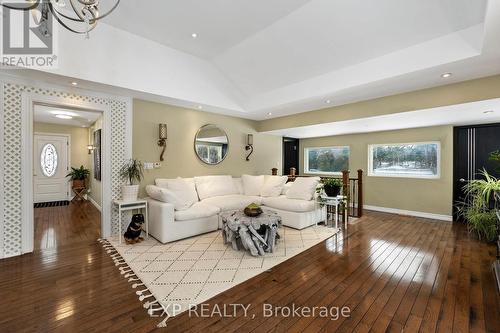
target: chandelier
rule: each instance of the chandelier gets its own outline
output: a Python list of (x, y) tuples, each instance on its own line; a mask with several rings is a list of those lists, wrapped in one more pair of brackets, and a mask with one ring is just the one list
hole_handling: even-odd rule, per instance
[(85, 34), (88, 39), (89, 32), (96, 27), (99, 20), (109, 15), (118, 5), (121, 0), (109, 0), (104, 2), (113, 3), (109, 9), (102, 11), (99, 0), (26, 0), (25, 3), (19, 2), (11, 2), (7, 1), (2, 1), (2, 6), (11, 9), (17, 10), (30, 11), (34, 19), (43, 35), (47, 36), (51, 35), (49, 24), (49, 14), (62, 26), (73, 33)]

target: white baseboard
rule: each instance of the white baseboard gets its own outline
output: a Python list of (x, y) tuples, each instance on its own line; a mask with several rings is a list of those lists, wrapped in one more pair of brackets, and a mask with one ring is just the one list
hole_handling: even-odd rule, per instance
[(87, 199), (101, 212), (101, 207), (92, 197), (88, 196), (87, 195)]
[(445, 215), (414, 211), (383, 207), (367, 205), (362, 206), (364, 209), (376, 211), (402, 215), (412, 216), (425, 218), (446, 221), (453, 221), (453, 217), (450, 215)]

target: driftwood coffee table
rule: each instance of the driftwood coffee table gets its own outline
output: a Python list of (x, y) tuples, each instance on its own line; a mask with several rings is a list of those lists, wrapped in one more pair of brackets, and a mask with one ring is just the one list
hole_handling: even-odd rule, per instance
[(280, 238), (277, 231), (281, 223), (281, 217), (275, 212), (270, 210), (266, 210), (257, 217), (250, 217), (244, 214), (242, 210), (223, 212), (221, 216), (223, 224), (222, 232), (223, 234), (224, 244), (231, 243), (234, 250), (239, 250), (244, 249), (249, 250), (252, 256), (264, 255), (266, 252), (271, 254), (274, 250), (276, 239)]

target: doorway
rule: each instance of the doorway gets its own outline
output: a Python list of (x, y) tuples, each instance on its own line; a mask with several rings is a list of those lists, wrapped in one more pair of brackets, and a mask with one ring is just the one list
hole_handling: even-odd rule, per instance
[(454, 127), (454, 158), (453, 213), (454, 219), (458, 220), (458, 214), (455, 203), (465, 201), (465, 195), (463, 191), (463, 186), (470, 180), (481, 178), (480, 172), (484, 169), (493, 176), (500, 177), (500, 173), (497, 169), (495, 163), (489, 159), (490, 153), (500, 149), (500, 124), (489, 124)]
[(96, 131), (100, 137), (102, 126), (102, 113), (97, 112), (77, 110), (63, 106), (34, 104), (33, 109), (33, 171), (34, 233), (34, 251), (41, 251), (81, 242), (91, 242), (100, 237), (101, 214), (102, 198), (101, 194), (100, 173), (96, 172), (95, 161), (101, 161), (95, 155), (99, 153), (100, 141), (96, 143), (95, 137)]
[(300, 174), (299, 167), (299, 139), (293, 138), (283, 137), (283, 175), (290, 175), (290, 168), (294, 167), (296, 170), (296, 175)]

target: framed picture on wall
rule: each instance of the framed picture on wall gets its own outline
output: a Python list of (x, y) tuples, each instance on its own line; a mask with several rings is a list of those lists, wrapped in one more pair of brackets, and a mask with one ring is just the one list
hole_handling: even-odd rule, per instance
[(95, 179), (100, 181), (101, 179), (101, 129), (99, 129), (93, 132), (94, 139), (94, 177)]

